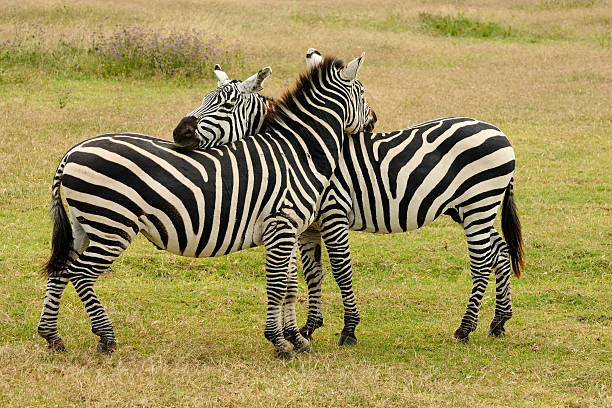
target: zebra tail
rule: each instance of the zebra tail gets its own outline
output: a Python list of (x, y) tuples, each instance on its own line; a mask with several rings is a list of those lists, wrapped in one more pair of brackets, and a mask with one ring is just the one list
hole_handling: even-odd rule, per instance
[(502, 231), (506, 242), (509, 248), (509, 253), (511, 260), (512, 268), (516, 276), (520, 279), (521, 269), (524, 269), (524, 252), (521, 226), (516, 205), (514, 200), (513, 187), (513, 180), (512, 178), (505, 192), (502, 207), (501, 221)]
[(71, 259), (70, 256), (73, 245), (73, 238), (72, 229), (65, 209), (62, 202), (60, 194), (60, 189), (63, 170), (67, 160), (67, 154), (62, 160), (56, 171), (54, 178), (52, 187), (51, 216), (53, 227), (51, 246), (52, 246), (51, 255), (49, 259), (42, 268), (42, 274), (49, 276), (59, 276), (66, 268)]

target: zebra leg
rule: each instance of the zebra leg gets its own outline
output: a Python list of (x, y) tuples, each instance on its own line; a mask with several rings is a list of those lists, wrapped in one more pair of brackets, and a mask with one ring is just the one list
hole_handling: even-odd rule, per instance
[(492, 264), (492, 255), (490, 238), (491, 234), (492, 226), (487, 226), (483, 228), (481, 223), (471, 228), (466, 228), (466, 232), (470, 261), (470, 268), (472, 279), (472, 290), (465, 313), (459, 327), (454, 334), (455, 339), (460, 342), (465, 343), (469, 341), (468, 335), (476, 329), (477, 325), (479, 310), (488, 282), (490, 276)]
[(293, 344), (295, 353), (311, 352), (310, 342), (298, 331), (296, 317), (296, 303), (298, 291), (297, 272), (295, 250), (295, 246), (291, 256), (288, 271), (288, 275), (287, 292), (283, 304), (283, 337)]
[(337, 219), (329, 220), (329, 218), (323, 226), (323, 238), (328, 252), (334, 278), (340, 289), (344, 307), (344, 326), (337, 344), (340, 346), (352, 346), (357, 343), (357, 339), (355, 335), (355, 329), (360, 320), (359, 313), (357, 309), (352, 284), (352, 273), (348, 233), (348, 224), (344, 219), (340, 220)]
[(493, 262), (496, 276), (496, 302), (494, 319), (491, 323), (488, 335), (498, 337), (505, 335), (504, 323), (512, 317), (512, 306), (510, 292), (510, 287), (511, 267), (508, 249), (507, 245), (497, 231), (493, 229), (491, 240), (492, 242), (492, 250), (494, 253), (494, 258)]
[(321, 235), (320, 231), (313, 229), (309, 229), (300, 234), (299, 241), (301, 258), (304, 274), (308, 289), (308, 315), (306, 323), (299, 331), (305, 338), (312, 340), (312, 335), (315, 330), (323, 325), (323, 321), (321, 297), (322, 268), (321, 259)]
[(61, 296), (69, 280), (68, 276), (52, 276), (48, 278), (45, 298), (41, 315), (38, 327), (38, 334), (44, 338), (48, 344), (48, 348), (53, 351), (66, 351), (64, 343), (58, 332), (57, 323)]
[[(48, 278), (45, 298), (40, 320), (38, 326), (38, 333), (47, 340), (49, 349), (56, 351), (65, 351), (66, 349), (63, 341), (58, 332), (57, 325), (61, 296), (69, 280), (68, 275), (64, 274), (60, 276), (53, 276)], [(73, 240), (73, 248), (72, 257), (75, 258), (88, 246), (89, 240), (82, 226), (70, 210)]]
[(68, 269), (70, 276), (70, 280), (85, 307), (91, 322), (92, 332), (101, 338), (96, 348), (99, 354), (111, 354), (116, 348), (116, 341), (112, 323), (98, 299), (94, 289), (94, 284), (102, 272), (107, 269), (120, 254), (124, 250), (123, 246), (112, 246), (91, 242), (85, 251), (69, 265)]
[(293, 356), (291, 344), (283, 337), (281, 317), (283, 304), (287, 291), (289, 263), (296, 244), (296, 229), (285, 219), (273, 218), (264, 226), (263, 240), (266, 251), (265, 264), (266, 273), (267, 311), (266, 325), (264, 333), (266, 339), (274, 345), (276, 356), (283, 359), (291, 359)]

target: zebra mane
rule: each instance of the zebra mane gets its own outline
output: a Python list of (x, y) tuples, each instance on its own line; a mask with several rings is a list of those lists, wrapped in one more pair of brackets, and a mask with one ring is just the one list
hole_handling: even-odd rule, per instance
[[(319, 72), (327, 72), (333, 68), (341, 70), (344, 66), (344, 62), (337, 58), (328, 56), (323, 59), (322, 63), (300, 75), (296, 81), (294, 88), (287, 90), (279, 99), (270, 100), (270, 107), (266, 115), (262, 129), (268, 127), (273, 124), (283, 122), (283, 118), (287, 116), (287, 112), (297, 112), (299, 109), (296, 104), (295, 99), (299, 100), (303, 105), (305, 103), (303, 95), (309, 92), (319, 80)], [(325, 74), (321, 77), (325, 78)]]

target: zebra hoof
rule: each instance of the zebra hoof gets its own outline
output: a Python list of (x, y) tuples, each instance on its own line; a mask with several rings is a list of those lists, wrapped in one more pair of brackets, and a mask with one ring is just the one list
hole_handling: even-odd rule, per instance
[(293, 358), (293, 353), (292, 351), (276, 350), (275, 351), (275, 357), (280, 359), (283, 360), (289, 361), (290, 360)]
[(297, 354), (305, 353), (309, 353), (313, 352), (313, 350), (309, 343), (307, 342), (300, 347), (296, 349), (294, 349)]
[(505, 336), (504, 322), (498, 323), (493, 322), (491, 325), (488, 335), (491, 337), (500, 337)]
[(299, 333), (306, 339), (310, 341), (312, 340), (312, 332), (314, 331), (310, 331), (310, 329), (306, 326), (308, 325), (304, 325), (303, 327), (299, 329)]
[(298, 335), (293, 343), (294, 347), (293, 349), (295, 353), (308, 353), (312, 352), (312, 349), (309, 341), (300, 335)]
[(505, 336), (505, 331), (504, 329), (500, 329), (498, 330), (492, 330), (488, 332), (489, 337), (497, 337), (497, 338)]
[(59, 341), (51, 342), (48, 343), (48, 349), (53, 352), (66, 352), (67, 350), (63, 342), (64, 341), (60, 339)]
[(109, 355), (113, 353), (116, 349), (117, 345), (115, 341), (108, 341), (100, 340), (97, 346), (97, 352), (102, 355)]
[(357, 339), (355, 336), (345, 335), (341, 335), (337, 343), (338, 346), (355, 346), (357, 343)]
[(460, 328), (455, 331), (454, 336), (454, 337), (458, 343), (467, 344), (469, 341), (469, 332), (461, 328)]
[(505, 335), (505, 330), (504, 326), (506, 322), (511, 318), (511, 314), (507, 315), (502, 315), (501, 317), (496, 315), (492, 322), (491, 321), (489, 332), (489, 336), (500, 337)]

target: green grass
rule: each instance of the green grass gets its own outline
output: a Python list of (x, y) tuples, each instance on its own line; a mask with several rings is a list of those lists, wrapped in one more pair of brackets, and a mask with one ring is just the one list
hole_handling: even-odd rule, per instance
[[(47, 36), (26, 41), (0, 64), (0, 342), (0, 406), (13, 407), (309, 406), (416, 407), (607, 407), (611, 405), (612, 283), (612, 184), (610, 178), (612, 117), (608, 108), (612, 82), (607, 24), (612, 20), (612, 10), (602, 2), (569, 7), (569, 2), (521, 2), (515, 5), (500, 1), (472, 4), (348, 2), (340, 10), (334, 2), (300, 2), (290, 10), (285, 3), (235, 2), (181, 3), (181, 7), (165, 2), (82, 1), (77, 4), (25, 0), (8, 4), (0, 15), (0, 42), (23, 37), (39, 24)], [(196, 28), (204, 42), (218, 33), (226, 44), (241, 43), (234, 50), (256, 68), (271, 65), (274, 73), (265, 83), (265, 95), (276, 96), (304, 70), (304, 53), (310, 46), (346, 60), (368, 52), (360, 75), (369, 101), (379, 116), (378, 130), (389, 131), (444, 115), (468, 115), (496, 124), (509, 136), (517, 155), (515, 190), (525, 237), (527, 269), (520, 280), (512, 279), (513, 318), (506, 324), (507, 336), (496, 340), (486, 337), (495, 302), (493, 280), (485, 295), (477, 330), (466, 346), (452, 340), (471, 290), (466, 246), (462, 230), (445, 218), (421, 230), (399, 235), (351, 234), (355, 291), (362, 319), (357, 331), (358, 346), (348, 349), (334, 346), (342, 326), (341, 298), (324, 254), (323, 304), (326, 324), (315, 334), (314, 352), (286, 362), (276, 360), (263, 334), (266, 306), (262, 248), (257, 248), (218, 258), (195, 260), (158, 251), (140, 236), (96, 284), (96, 290), (114, 324), (120, 347), (109, 359), (97, 356), (88, 318), (72, 286), (63, 295), (59, 324), (69, 352), (51, 355), (35, 331), (46, 285), (38, 270), (49, 254), (51, 225), (48, 216), (51, 180), (59, 159), (70, 146), (85, 138), (109, 131), (132, 131), (168, 138), (179, 120), (200, 103), (203, 94), (217, 85), (209, 70), (198, 77), (172, 76), (134, 61), (128, 76), (102, 71), (90, 37), (101, 21), (105, 23), (104, 39), (114, 35), (116, 25), (145, 27), (167, 35)], [(476, 37), (457, 37), (420, 27), (420, 15), (466, 17), (468, 27), (494, 21), (500, 28), (539, 33), (562, 28), (561, 40), (531, 43), (519, 37), (481, 37), (476, 26)], [(229, 57), (231, 77), (253, 74), (240, 67), (241, 59)], [(306, 319), (305, 286), (300, 279), (299, 323)]]
[(426, 12), (419, 13), (419, 18), (422, 28), (426, 31), (441, 35), (452, 37), (466, 37), (486, 39), (519, 40), (530, 42), (535, 42), (541, 38), (534, 33), (529, 32), (523, 29), (518, 29), (510, 25), (503, 25), (495, 22), (469, 18), (462, 14), (456, 16), (446, 15), (437, 15)]

